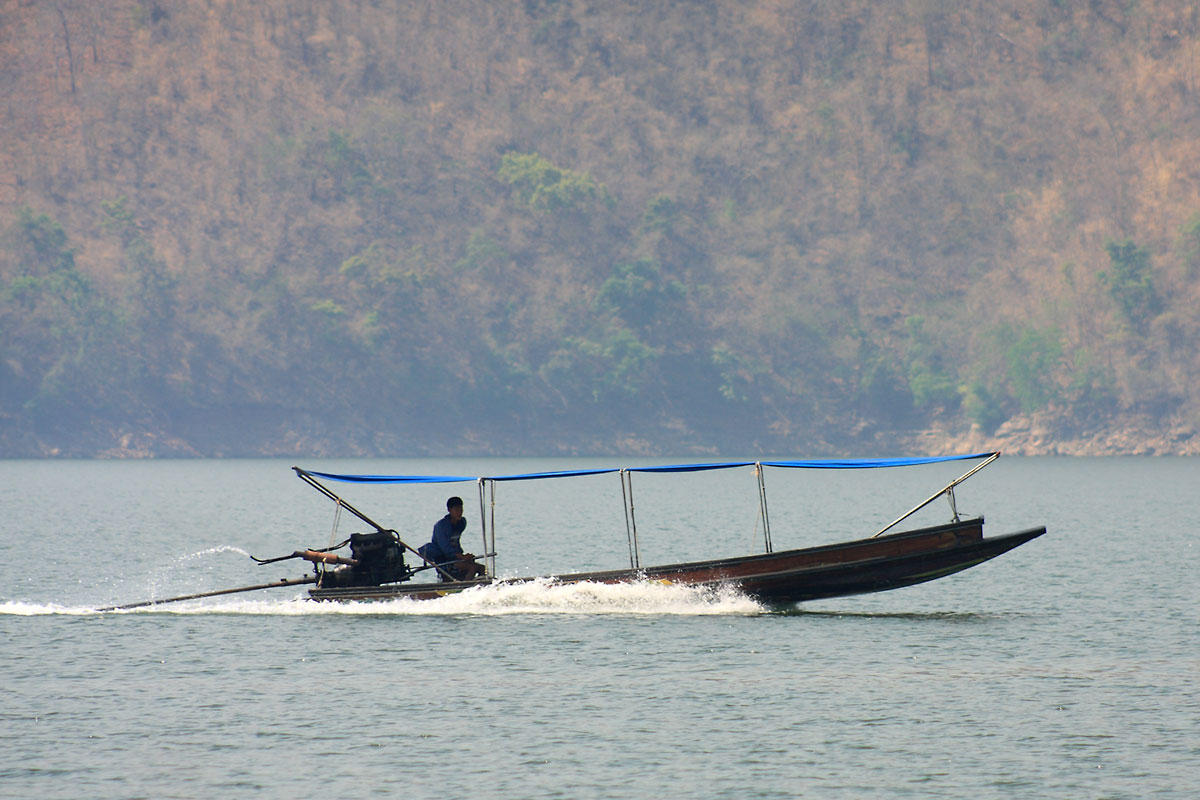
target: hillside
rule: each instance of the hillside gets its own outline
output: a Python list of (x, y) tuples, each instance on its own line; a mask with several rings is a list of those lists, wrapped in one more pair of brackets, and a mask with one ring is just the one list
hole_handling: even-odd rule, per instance
[(505, 4), (284, 0), (0, 1), (0, 76), (4, 137), (0, 158), (0, 456), (555, 453), (868, 453), (1001, 447), (1010, 452), (1200, 453), (1200, 273), (1200, 11), (1187, 2), (746, 2), (633, 3), (536, 0)]

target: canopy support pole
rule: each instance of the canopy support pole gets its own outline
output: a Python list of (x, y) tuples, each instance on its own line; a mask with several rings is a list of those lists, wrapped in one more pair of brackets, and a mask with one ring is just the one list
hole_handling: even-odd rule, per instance
[(481, 511), (480, 514), (487, 574), (488, 577), (495, 578), (495, 481), (485, 477), (478, 478)]
[(952, 509), (953, 521), (958, 522), (959, 518), (954, 495), (954, 488), (1000, 457), (1000, 452), (995, 452), (982, 462), (966, 473), (952, 481), (944, 487), (876, 533), (872, 538), (878, 537), (910, 516), (936, 500), (943, 495), (947, 495)]
[(759, 491), (760, 513), (763, 524), (765, 551), (767, 553), (773, 553), (773, 544), (771, 538), (770, 526), (765, 485), (765, 479), (764, 470), (761, 462), (755, 462), (755, 472)]
[(632, 474), (626, 468), (621, 468), (619, 472), (622, 489), (623, 502), (625, 513), (627, 533), (627, 539), (629, 546), (631, 569), (640, 569), (640, 553), (638, 545), (632, 485)]
[(485, 494), (485, 488), (486, 478), (481, 477), (476, 480), (480, 507), (480, 523), (483, 551), (485, 555), (489, 552), (488, 541), (488, 523), (486, 515)]

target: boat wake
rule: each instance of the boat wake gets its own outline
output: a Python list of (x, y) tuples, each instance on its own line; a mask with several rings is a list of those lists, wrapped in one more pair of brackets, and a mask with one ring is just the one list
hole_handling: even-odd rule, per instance
[[(390, 615), (413, 616), (462, 615), (492, 616), (526, 614), (641, 615), (753, 615), (766, 612), (766, 608), (754, 600), (729, 587), (715, 589), (647, 581), (617, 584), (583, 583), (560, 584), (548, 578), (528, 582), (477, 587), (436, 599), (424, 600), (401, 599), (366, 602), (317, 602), (303, 596), (212, 599), (182, 602), (107, 613), (116, 614), (171, 614), (182, 615), (213, 614), (285, 616), (329, 615)], [(10, 601), (0, 604), (0, 615), (30, 616), (47, 615), (75, 615), (99, 613), (95, 608)]]
[(8, 601), (0, 603), (0, 616), (33, 616), (56, 615), (85, 615), (97, 613), (95, 608), (82, 606), (76, 607), (52, 603), (47, 604), (25, 601)]
[(761, 604), (730, 587), (708, 588), (649, 581), (613, 584), (586, 582), (563, 584), (547, 578), (516, 584), (501, 584), (471, 589), (431, 601), (398, 600), (387, 604), (413, 614), (467, 614), (496, 615), (529, 613), (691, 615), (736, 614), (757, 614), (765, 610)]

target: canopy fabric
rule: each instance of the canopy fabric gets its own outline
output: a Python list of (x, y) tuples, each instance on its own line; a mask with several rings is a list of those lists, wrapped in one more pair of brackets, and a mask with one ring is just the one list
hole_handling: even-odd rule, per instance
[[(965, 455), (863, 459), (828, 459), (754, 462), (747, 461), (650, 466), (624, 468), (628, 472), (657, 473), (694, 472), (754, 466), (757, 462), (770, 467), (813, 469), (865, 469), (898, 467), (987, 458), (997, 454), (992, 452)], [(364, 475), (337, 474), (305, 470), (305, 474), (334, 481), (370, 484), (409, 484), (470, 482), (485, 480), (497, 482), (585, 476), (620, 472), (623, 468), (616, 467), (490, 476)]]
[(591, 469), (558, 471), (485, 477), (480, 479), (495, 481), (513, 481), (580, 476), (615, 473), (620, 471), (620, 468), (595, 468)]
[(727, 462), (723, 463), (711, 463), (638, 467), (627, 468), (627, 472), (660, 473), (685, 472), (695, 472), (753, 466), (756, 462)]
[(925, 457), (884, 458), (880, 459), (830, 459), (760, 462), (765, 466), (788, 468), (823, 469), (860, 469), (911, 466), (934, 463), (987, 458), (997, 454), (993, 452), (985, 452), (964, 455)]
[(327, 473), (309, 470), (302, 470), (305, 474), (330, 480), (344, 482), (374, 484), (410, 484), (477, 481), (477, 477), (453, 476), (388, 475), (352, 475)]

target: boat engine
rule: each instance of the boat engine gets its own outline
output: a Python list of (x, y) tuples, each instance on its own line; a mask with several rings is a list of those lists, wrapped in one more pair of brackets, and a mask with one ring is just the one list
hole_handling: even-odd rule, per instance
[(413, 572), (405, 564), (404, 550), (394, 533), (389, 530), (370, 533), (355, 533), (350, 536), (350, 546), (353, 563), (322, 572), (318, 585), (322, 588), (372, 586), (409, 580)]

